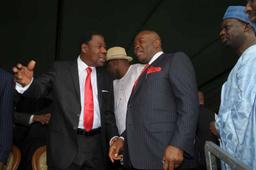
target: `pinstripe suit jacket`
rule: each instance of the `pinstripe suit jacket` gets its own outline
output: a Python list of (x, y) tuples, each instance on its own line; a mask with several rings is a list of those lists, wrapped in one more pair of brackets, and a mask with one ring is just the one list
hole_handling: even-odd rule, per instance
[(11, 74), (8, 73), (1, 69), (0, 70), (0, 119), (0, 162), (6, 163), (6, 162), (8, 158), (11, 147), (12, 141), (12, 127), (13, 107), (14, 84), (14, 82)]
[(198, 108), (197, 85), (194, 70), (190, 60), (184, 53), (177, 53), (173, 54), (163, 54), (150, 65), (157, 68), (158, 71), (143, 73), (139, 80), (136, 87), (130, 97), (127, 110), (126, 130), (125, 135), (127, 142), (130, 161), (133, 167), (139, 169), (162, 169), (162, 159), (166, 145), (171, 145), (182, 149), (185, 153), (185, 155), (192, 155), (194, 146), (193, 145), (198, 115)]

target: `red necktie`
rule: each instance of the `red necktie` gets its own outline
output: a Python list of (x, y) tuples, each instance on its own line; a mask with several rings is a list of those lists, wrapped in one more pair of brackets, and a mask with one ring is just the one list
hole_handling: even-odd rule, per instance
[(91, 82), (91, 75), (92, 69), (89, 67), (87, 67), (86, 72), (87, 70), (87, 75), (85, 83), (84, 96), (84, 127), (87, 132), (91, 130), (92, 129), (93, 121), (94, 109), (93, 94)]
[(150, 64), (146, 64), (138, 77), (134, 83), (132, 90), (132, 93), (137, 85), (138, 81), (144, 72), (148, 69), (149, 65)]

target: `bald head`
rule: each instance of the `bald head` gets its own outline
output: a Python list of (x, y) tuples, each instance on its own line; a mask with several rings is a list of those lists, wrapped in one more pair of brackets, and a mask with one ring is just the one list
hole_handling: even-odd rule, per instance
[(134, 43), (134, 51), (139, 61), (143, 63), (148, 63), (150, 60), (157, 52), (162, 51), (161, 44), (161, 39), (159, 35), (156, 32), (148, 30), (143, 31), (139, 32), (135, 38)]

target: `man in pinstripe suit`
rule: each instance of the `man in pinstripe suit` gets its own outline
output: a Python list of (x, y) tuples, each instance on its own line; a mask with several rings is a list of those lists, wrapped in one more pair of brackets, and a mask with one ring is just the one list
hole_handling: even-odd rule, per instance
[(199, 106), (198, 101), (196, 80), (194, 70), (190, 60), (184, 53), (180, 52), (172, 54), (164, 54), (161, 47), (161, 40), (158, 34), (153, 31), (142, 31), (135, 37), (134, 47), (135, 53), (139, 61), (149, 65), (146, 69), (140, 76), (134, 88), (129, 100), (127, 108), (126, 131), (121, 135), (125, 138), (125, 143), (121, 142), (121, 139), (116, 140), (110, 147), (109, 155), (112, 161), (120, 159), (119, 151), (124, 145), (124, 162), (126, 166), (128, 165), (129, 169), (158, 169), (171, 170), (177, 167), (183, 168), (187, 162), (187, 158), (191, 158), (193, 154), (195, 133), (198, 115), (198, 110)]
[(4, 164), (6, 164), (9, 154), (11, 148), (12, 140), (12, 126), (13, 106), (13, 102), (14, 82), (12, 76), (8, 73), (0, 68), (0, 118), (0, 170), (4, 169)]

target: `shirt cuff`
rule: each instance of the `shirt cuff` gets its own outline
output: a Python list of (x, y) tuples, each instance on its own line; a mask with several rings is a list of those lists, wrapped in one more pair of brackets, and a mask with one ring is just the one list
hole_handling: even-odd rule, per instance
[(115, 139), (119, 138), (123, 140), (124, 140), (124, 137), (120, 136), (115, 136), (111, 138), (109, 144), (109, 145), (113, 144), (111, 143), (115, 141)]
[(31, 81), (28, 85), (27, 85), (23, 87), (22, 85), (16, 82), (16, 84), (15, 89), (16, 89), (18, 93), (22, 94), (29, 88), (33, 81), (33, 77)]
[(29, 124), (32, 124), (33, 122), (34, 115), (31, 115), (29, 120)]

